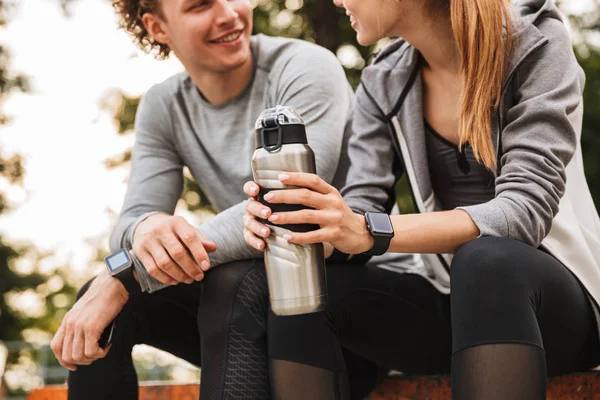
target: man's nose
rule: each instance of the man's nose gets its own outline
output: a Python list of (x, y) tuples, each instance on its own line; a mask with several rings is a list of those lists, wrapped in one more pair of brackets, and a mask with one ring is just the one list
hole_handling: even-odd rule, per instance
[(225, 24), (233, 22), (237, 19), (239, 15), (235, 9), (232, 5), (233, 2), (226, 0), (217, 0), (218, 13), (217, 22), (219, 24)]
[(343, 7), (343, 0), (333, 0), (334, 5), (338, 7)]

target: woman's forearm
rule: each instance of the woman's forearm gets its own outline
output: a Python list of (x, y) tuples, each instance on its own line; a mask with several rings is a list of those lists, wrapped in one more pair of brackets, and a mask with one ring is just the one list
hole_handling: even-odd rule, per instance
[(479, 230), (468, 214), (461, 210), (446, 211), (416, 214), (394, 215), (390, 216), (395, 234), (390, 244), (388, 252), (410, 253), (454, 253), (465, 243), (479, 236)]

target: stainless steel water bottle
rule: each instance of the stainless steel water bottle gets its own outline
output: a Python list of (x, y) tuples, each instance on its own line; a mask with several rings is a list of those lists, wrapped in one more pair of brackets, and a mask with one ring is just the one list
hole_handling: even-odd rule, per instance
[[(271, 308), (276, 315), (289, 315), (304, 314), (323, 310), (327, 302), (327, 290), (323, 244), (299, 245), (290, 243), (282, 237), (289, 232), (305, 232), (318, 229), (318, 226), (306, 224), (298, 225), (273, 225), (267, 220), (260, 221), (270, 227), (271, 233), (266, 242), (264, 257), (269, 289)], [(281, 172), (299, 172), (316, 173), (315, 156), (308, 144), (303, 120), (293, 107), (278, 106), (263, 111), (255, 125), (255, 150), (252, 160), (252, 168), (254, 179), (261, 188), (257, 199), (275, 212), (300, 210), (308, 207), (299, 205), (271, 204), (262, 199), (268, 191), (295, 188), (279, 181), (278, 177)]]

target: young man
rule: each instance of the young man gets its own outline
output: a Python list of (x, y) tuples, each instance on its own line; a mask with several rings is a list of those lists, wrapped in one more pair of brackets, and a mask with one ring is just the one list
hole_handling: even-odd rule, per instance
[[(157, 347), (202, 367), (201, 399), (243, 398), (270, 399), (267, 341), (268, 313), (268, 293), (261, 253), (246, 245), (242, 234), (245, 196), (241, 186), (251, 178), (250, 160), (254, 149), (254, 121), (264, 109), (281, 104), (295, 107), (305, 120), (309, 143), (316, 153), (317, 171), (327, 181), (341, 188), (348, 163), (342, 155), (345, 128), (352, 106), (352, 91), (335, 56), (320, 47), (303, 41), (252, 35), (252, 6), (248, 0), (116, 0), (114, 4), (123, 26), (143, 49), (157, 51), (163, 58), (174, 52), (187, 70), (150, 89), (140, 102), (135, 125), (136, 135), (129, 184), (121, 215), (110, 241), (111, 250), (126, 249), (120, 255), (126, 259), (129, 249), (133, 254), (133, 266), (114, 278), (107, 270), (85, 286), (73, 308), (66, 315), (52, 342), (52, 348), (59, 362), (69, 370), (69, 399), (137, 399), (137, 379), (131, 357), (132, 346), (142, 343)], [(173, 213), (182, 192), (183, 169), (186, 165), (219, 214), (211, 220), (196, 227)], [(354, 379), (352, 384), (372, 385), (371, 365), (348, 353), (354, 365), (366, 365), (368, 369), (356, 373), (370, 378)], [(98, 344), (101, 334), (116, 320), (111, 345), (103, 349)]]

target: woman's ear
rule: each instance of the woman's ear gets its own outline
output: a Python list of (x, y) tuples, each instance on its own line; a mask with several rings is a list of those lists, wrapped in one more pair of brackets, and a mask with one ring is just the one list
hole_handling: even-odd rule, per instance
[(166, 27), (165, 22), (158, 16), (152, 13), (146, 12), (142, 17), (142, 21), (148, 33), (156, 42), (167, 45), (169, 44), (169, 36)]

